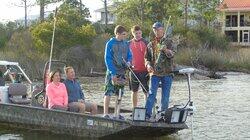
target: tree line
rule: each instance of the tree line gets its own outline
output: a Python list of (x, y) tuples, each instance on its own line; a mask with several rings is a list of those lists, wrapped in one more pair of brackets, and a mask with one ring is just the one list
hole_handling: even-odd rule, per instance
[[(76, 67), (80, 74), (85, 74), (89, 72), (91, 67), (96, 67), (100, 69), (104, 69), (103, 54), (106, 41), (113, 35), (113, 27), (118, 24), (124, 25), (128, 29), (134, 25), (141, 25), (144, 35), (147, 39), (151, 31), (151, 27), (154, 22), (159, 21), (166, 23), (167, 19), (171, 16), (171, 24), (174, 25), (174, 34), (180, 36), (179, 45), (180, 50), (187, 48), (203, 49), (225, 49), (228, 44), (227, 38), (222, 35), (215, 29), (218, 13), (216, 9), (220, 1), (218, 0), (112, 0), (113, 6), (115, 6), (115, 11), (104, 11), (109, 12), (113, 12), (116, 17), (115, 25), (103, 25), (97, 22), (92, 24), (88, 19), (90, 15), (89, 9), (83, 4), (81, 0), (37, 0), (36, 2), (40, 7), (40, 15), (39, 20), (34, 21), (30, 26), (26, 26), (19, 25), (14, 22), (10, 22), (6, 24), (0, 24), (0, 48), (2, 53), (0, 56), (1, 59), (15, 60), (26, 66), (33, 77), (38, 77), (41, 75), (44, 62), (48, 59), (50, 48), (54, 22), (53, 13), (46, 17), (44, 15), (46, 5), (59, 2), (63, 3), (58, 8), (58, 12), (56, 18), (56, 27), (53, 59), (60, 59), (66, 61)], [(184, 59), (177, 56), (177, 61), (182, 60), (177, 63), (186, 63)], [(106, 8), (108, 0), (99, 0)], [(207, 48), (203, 48), (204, 44), (209, 44)], [(34, 66), (34, 68), (28, 68), (29, 65)], [(192, 64), (192, 61), (186, 64)], [(194, 53), (195, 56), (200, 56)], [(26, 0), (21, 0), (25, 2)]]

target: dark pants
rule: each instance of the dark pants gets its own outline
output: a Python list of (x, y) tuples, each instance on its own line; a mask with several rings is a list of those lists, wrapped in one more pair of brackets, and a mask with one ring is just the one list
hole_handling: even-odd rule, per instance
[[(143, 87), (142, 88), (144, 93), (148, 93), (149, 88), (148, 84), (149, 78), (148, 72), (135, 72), (134, 71), (135, 75), (134, 74), (130, 72), (130, 79), (129, 83), (130, 82), (129, 84), (130, 90), (134, 91), (132, 92), (137, 92), (139, 88), (140, 85), (141, 87), (140, 83), (140, 81)], [(139, 81), (137, 79), (138, 77)], [(136, 78), (135, 76), (136, 74)]]

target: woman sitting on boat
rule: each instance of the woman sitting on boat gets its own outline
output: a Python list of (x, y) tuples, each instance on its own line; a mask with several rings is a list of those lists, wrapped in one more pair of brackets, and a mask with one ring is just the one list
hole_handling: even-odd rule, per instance
[(46, 90), (46, 94), (48, 98), (48, 108), (51, 109), (67, 110), (68, 102), (68, 97), (66, 88), (64, 84), (60, 82), (61, 76), (61, 72), (58, 70), (54, 71), (52, 71), (49, 76), (50, 83), (47, 85)]

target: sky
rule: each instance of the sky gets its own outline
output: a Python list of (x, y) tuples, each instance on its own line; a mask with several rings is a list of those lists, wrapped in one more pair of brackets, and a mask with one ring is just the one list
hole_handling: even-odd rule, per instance
[[(22, 0), (0, 0), (0, 22), (13, 21), (17, 19), (25, 18), (24, 17), (24, 8), (17, 5), (23, 5), (22, 2)], [(102, 0), (82, 0), (83, 4), (88, 8), (89, 8), (92, 18), (89, 20), (94, 21), (95, 21), (96, 15), (94, 12), (94, 10), (98, 9), (103, 7), (103, 3)], [(33, 7), (29, 7), (27, 11), (28, 17), (32, 15), (39, 15), (39, 6), (31, 6)], [(54, 10), (57, 5), (51, 5), (46, 7), (46, 11), (50, 11)], [(37, 0), (26, 0), (30, 3), (27, 4), (31, 4), (35, 2)]]

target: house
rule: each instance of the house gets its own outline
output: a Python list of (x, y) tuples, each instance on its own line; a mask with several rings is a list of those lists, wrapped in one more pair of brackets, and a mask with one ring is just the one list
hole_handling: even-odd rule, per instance
[(222, 27), (222, 31), (225, 35), (229, 37), (233, 45), (234, 44), (235, 45), (250, 46), (250, 0), (223, 0), (218, 8), (221, 13)]
[[(106, 7), (108, 8), (107, 9), (108, 13), (107, 12), (108, 18), (108, 24), (114, 24), (116, 18), (113, 12), (114, 12), (116, 8), (114, 5), (110, 5)], [(101, 23), (101, 24), (105, 24), (105, 9), (103, 8), (101, 8), (94, 11), (96, 13), (96, 17), (97, 21)]]

